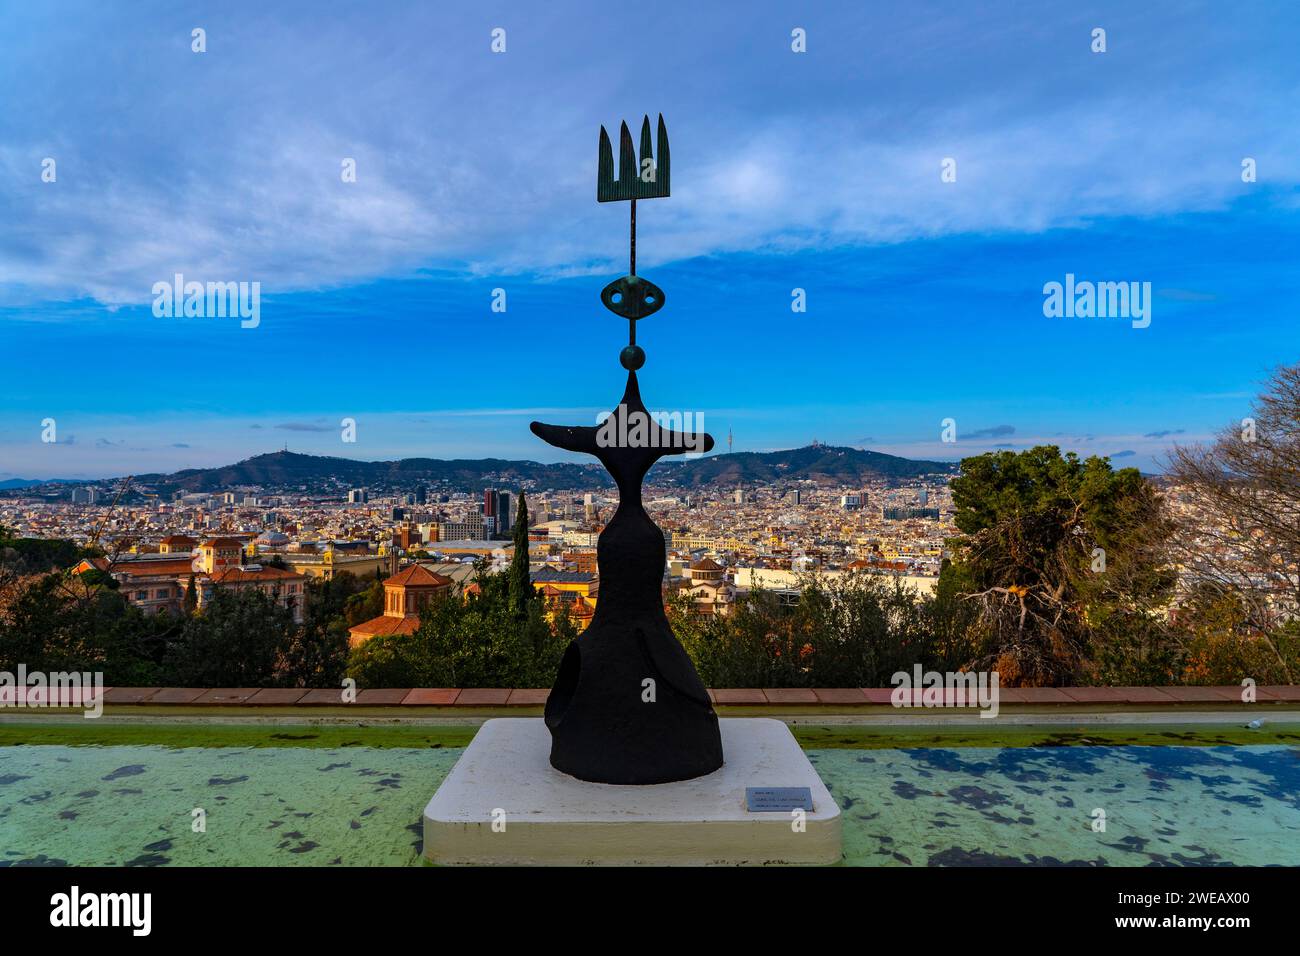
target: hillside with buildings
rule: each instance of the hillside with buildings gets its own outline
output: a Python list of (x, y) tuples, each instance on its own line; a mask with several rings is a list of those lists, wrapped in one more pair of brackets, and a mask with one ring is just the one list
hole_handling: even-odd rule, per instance
[[(324, 492), (355, 487), (397, 491), (426, 485), (450, 492), (466, 492), (495, 484), (529, 488), (603, 488), (611, 485), (608, 475), (598, 464), (542, 463), (527, 460), (410, 458), (391, 461), (371, 461), (279, 451), (252, 457), (223, 467), (134, 476), (126, 501), (143, 495), (170, 498), (179, 495), (251, 488), (273, 491), (311, 490)], [(656, 484), (695, 489), (710, 485), (749, 485), (807, 481), (823, 487), (857, 486), (870, 482), (896, 483), (929, 475), (947, 475), (955, 472), (955, 463), (911, 460), (878, 452), (814, 444), (802, 448), (762, 453), (740, 452), (686, 460), (664, 459), (651, 471), (650, 480)], [(10, 494), (69, 497), (74, 490), (99, 487), (101, 495), (115, 490), (119, 480), (108, 478), (99, 481), (28, 483), (8, 490)]]

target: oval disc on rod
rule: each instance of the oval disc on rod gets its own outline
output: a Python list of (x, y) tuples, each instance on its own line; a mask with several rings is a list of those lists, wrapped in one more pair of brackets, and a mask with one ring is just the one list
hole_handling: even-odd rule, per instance
[(664, 305), (664, 294), (658, 286), (643, 277), (632, 275), (625, 275), (606, 286), (601, 292), (601, 299), (606, 308), (622, 317), (635, 320), (648, 316), (659, 310)]

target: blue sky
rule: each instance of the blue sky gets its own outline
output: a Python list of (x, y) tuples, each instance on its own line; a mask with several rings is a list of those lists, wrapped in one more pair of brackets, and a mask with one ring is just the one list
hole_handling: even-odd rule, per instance
[[(1244, 415), (1271, 367), (1295, 362), (1300, 198), (1300, 15), (1292, 3), (746, 4), (744, 16), (721, 5), (666, 2), (629, 37), (608, 4), (56, 3), (0, 10), (0, 268), (0, 478), (114, 475), (222, 464), (275, 448), (352, 457), (563, 457), (527, 432), (530, 419), (587, 424), (620, 393), (625, 325), (600, 307), (598, 290), (626, 269), (627, 206), (593, 201), (598, 127), (663, 112), (673, 148), (673, 197), (639, 205), (638, 270), (665, 289), (667, 306), (641, 324), (643, 394), (654, 409), (700, 412), (722, 448), (730, 428), (737, 450), (770, 450), (820, 441), (945, 459), (1048, 441), (1151, 470), (1172, 441), (1197, 441)], [(151, 287), (178, 272), (201, 281), (260, 281), (261, 325), (242, 330), (237, 320), (155, 318)], [(1118, 319), (1045, 319), (1042, 286), (1069, 274), (1096, 281), (1150, 281), (1154, 298), (1149, 329)], [(958, 444), (940, 442), (942, 419), (957, 420)], [(191, 52), (192, 28), (207, 30), (207, 53)], [(1092, 28), (1106, 29), (1107, 52), (1090, 52)], [(41, 442), (43, 418), (56, 419), (59, 442)], [(807, 53), (790, 51), (793, 28), (807, 30)], [(807, 312), (791, 312), (791, 289), (806, 289)], [(1242, 183), (1242, 158), (1257, 161), (1258, 182)], [(356, 419), (356, 443), (341, 442), (341, 419)], [(957, 160), (957, 182), (940, 181), (943, 158)], [(506, 53), (490, 52), (494, 27), (506, 29)], [(43, 158), (57, 160), (57, 182), (41, 182)], [(341, 182), (340, 162), (356, 159), (357, 182)], [(493, 288), (507, 290), (507, 312), (491, 311)]]

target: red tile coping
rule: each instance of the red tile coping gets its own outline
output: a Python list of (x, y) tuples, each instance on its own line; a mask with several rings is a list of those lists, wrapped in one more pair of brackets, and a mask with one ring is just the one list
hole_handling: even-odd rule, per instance
[(343, 688), (331, 688), (329, 689), (311, 689), (296, 703), (300, 706), (339, 706), (344, 705)]
[(515, 689), (511, 691), (506, 702), (506, 706), (533, 706), (544, 705), (549, 697), (550, 689), (544, 688), (542, 689)]
[(1242, 688), (1238, 686), (1220, 687), (1186, 686), (1171, 686), (1160, 689), (1176, 701), (1185, 703), (1194, 702), (1231, 702), (1242, 703)]
[(1137, 687), (1100, 687), (1066, 687), (1060, 689), (1072, 700), (1080, 703), (1093, 704), (1097, 703), (1106, 704), (1118, 703), (1141, 704), (1173, 703), (1174, 699), (1157, 688)]
[(894, 688), (860, 688), (870, 704), (891, 704), (894, 691)]
[(360, 705), (400, 705), (411, 691), (411, 687), (401, 689), (367, 689), (359, 691), (355, 702)]
[[(1243, 703), (1241, 686), (1216, 686), (999, 688), (1001, 705), (1182, 705)], [(203, 688), (105, 687), (102, 701), (107, 705), (290, 706), (346, 706), (342, 688)], [(463, 707), (535, 707), (544, 705), (550, 692), (545, 688), (377, 688), (358, 691), (355, 703), (369, 707), (410, 706)], [(890, 706), (895, 688), (718, 688), (707, 691), (715, 704), (722, 706)], [(1300, 704), (1300, 685), (1268, 685), (1256, 687), (1257, 702)], [(83, 707), (94, 701), (93, 692), (68, 689), (58, 706)], [(0, 706), (26, 705), (28, 688), (0, 689)], [(944, 688), (945, 706), (954, 706), (954, 690)], [(49, 706), (32, 693), (33, 705)]]
[(305, 688), (267, 688), (259, 691), (246, 701), (250, 705), (269, 705), (276, 706), (297, 704), (309, 691)]
[(162, 689), (155, 687), (138, 688), (128, 687), (115, 687), (107, 690), (104, 696), (104, 704), (139, 704), (147, 701)]
[(456, 701), (456, 706), (497, 706), (506, 705), (512, 692), (510, 688), (468, 688), (462, 689)]
[(999, 695), (1001, 704), (1013, 703), (1018, 704), (1067, 704), (1076, 703), (1062, 690), (1057, 688), (1043, 687), (1032, 687), (1030, 688), (1000, 688)]
[(1291, 703), (1300, 702), (1300, 686), (1292, 685), (1269, 685), (1257, 687), (1259, 699), (1263, 700), (1266, 692), (1269, 699)]
[[(943, 707), (954, 708), (959, 706), (959, 696), (956, 688), (934, 688), (929, 690), (929, 696), (932, 700), (936, 692), (940, 695)], [(960, 703), (961, 708), (975, 708), (979, 706), (977, 692), (963, 689), (961, 694)], [(911, 693), (911, 704), (902, 706), (919, 707), (925, 706), (927, 688), (912, 688)], [(894, 689), (889, 689), (888, 693), (883, 699), (874, 702), (893, 703)], [(1006, 690), (1000, 690), (999, 694), (1005, 696)], [(1005, 698), (999, 696), (1000, 701)], [(905, 694), (903, 700), (907, 699)], [(928, 705), (932, 707), (939, 705)]]
[(260, 688), (223, 688), (209, 690), (191, 702), (197, 705), (236, 705), (245, 703), (260, 692)]
[(866, 705), (868, 701), (866, 693), (860, 688), (831, 689), (815, 688), (813, 691), (819, 703), (830, 704)]
[(713, 695), (716, 703), (723, 705), (764, 705), (769, 702), (762, 689), (715, 689)]
[(1081, 703), (1123, 703), (1127, 701), (1117, 688), (1101, 687), (1087, 687), (1075, 688), (1068, 687), (1060, 689), (1072, 700)]
[(162, 688), (148, 698), (148, 704), (190, 704), (207, 692), (204, 688)]
[(773, 704), (818, 704), (817, 696), (814, 690), (806, 688), (773, 688), (763, 690), (762, 694), (766, 697), (767, 702)]
[(445, 706), (454, 704), (461, 692), (459, 689), (433, 688), (415, 688), (402, 700), (402, 705), (426, 705)]
[(1122, 694), (1124, 703), (1137, 704), (1164, 704), (1172, 702), (1173, 698), (1157, 687), (1119, 687), (1111, 689)]
[(11, 686), (0, 687), (0, 706), (9, 707), (41, 707), (78, 708), (91, 706), (99, 696), (106, 696), (107, 687), (102, 695), (95, 687), (49, 687)]

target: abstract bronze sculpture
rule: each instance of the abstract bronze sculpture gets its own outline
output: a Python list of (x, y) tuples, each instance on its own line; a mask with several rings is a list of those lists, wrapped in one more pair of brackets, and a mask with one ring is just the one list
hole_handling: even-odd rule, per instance
[(648, 116), (643, 121), (639, 164), (626, 123), (621, 130), (619, 178), (615, 181), (610, 141), (603, 126), (600, 133), (597, 196), (599, 202), (631, 200), (630, 273), (608, 285), (600, 295), (609, 310), (629, 320), (629, 343), (619, 356), (629, 375), (616, 415), (635, 426), (630, 430), (531, 424), (531, 430), (550, 445), (595, 456), (615, 479), (620, 497), (616, 513), (599, 537), (600, 600), (590, 625), (566, 650), (545, 709), (545, 722), (552, 735), (551, 765), (582, 780), (612, 784), (657, 784), (693, 778), (716, 771), (724, 763), (719, 725), (705, 687), (667, 621), (661, 590), (665, 560), (664, 536), (642, 506), (641, 486), (646, 473), (662, 455), (713, 448), (711, 435), (664, 430), (648, 413), (640, 396), (637, 371), (645, 362), (645, 353), (636, 343), (636, 322), (662, 308), (663, 290), (636, 275), (636, 201), (669, 196), (669, 152), (665, 126), (660, 115), (655, 163)]

